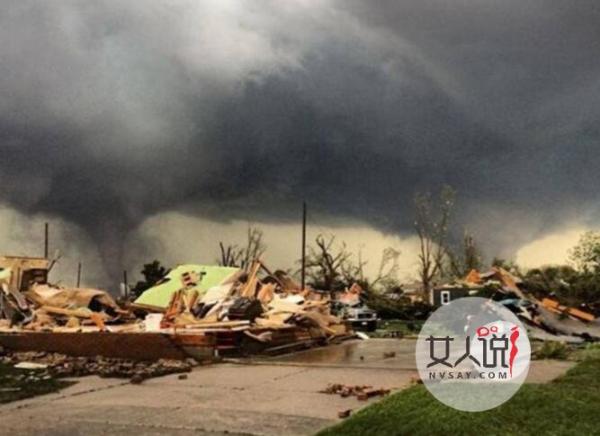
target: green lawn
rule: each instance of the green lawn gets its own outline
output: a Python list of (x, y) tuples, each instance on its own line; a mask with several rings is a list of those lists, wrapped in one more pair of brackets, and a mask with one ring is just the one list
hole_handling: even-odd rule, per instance
[(359, 412), (340, 424), (325, 430), (319, 435), (479, 435), (583, 435), (600, 434), (600, 358), (588, 358), (573, 368), (564, 376), (551, 383), (539, 385), (529, 384), (523, 385), (519, 391), (511, 400), (497, 408), (489, 411), (476, 413), (460, 412), (443, 405), (431, 396), (423, 385), (415, 386), (391, 396)]
[(0, 364), (0, 403), (5, 403), (44, 394), (53, 392), (73, 384), (73, 382), (60, 381), (48, 376), (45, 370), (31, 370), (17, 369), (9, 365), (4, 364)]

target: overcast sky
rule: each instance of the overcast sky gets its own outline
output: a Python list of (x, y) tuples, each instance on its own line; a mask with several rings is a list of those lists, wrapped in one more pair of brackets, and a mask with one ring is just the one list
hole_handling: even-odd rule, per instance
[[(386, 237), (410, 238), (413, 193), (451, 185), (459, 192), (454, 231), (472, 230), (489, 255), (515, 256), (523, 246), (557, 232), (596, 227), (599, 221), (600, 173), (600, 4), (596, 1), (511, 0), (281, 1), (33, 1), (19, 0), (0, 3), (0, 177), (4, 247), (14, 247), (32, 234), (12, 232), (16, 222), (51, 217), (85, 244), (87, 254), (102, 257), (105, 271), (113, 275), (123, 264), (161, 255), (160, 249), (141, 249), (140, 235), (153, 236), (147, 225), (158, 217), (188, 216), (201, 222), (225, 225), (250, 221), (267, 227), (297, 223), (301, 200), (308, 200), (315, 225), (370, 228)], [(154, 232), (168, 245), (169, 224), (163, 219)], [(215, 257), (217, 247), (197, 247), (209, 260)], [(213, 241), (231, 237), (212, 234)]]

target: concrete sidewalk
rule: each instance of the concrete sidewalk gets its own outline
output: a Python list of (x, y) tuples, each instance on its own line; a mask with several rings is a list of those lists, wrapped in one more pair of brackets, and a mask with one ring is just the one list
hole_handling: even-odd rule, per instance
[[(307, 435), (338, 422), (337, 412), (348, 409), (358, 410), (377, 399), (362, 403), (352, 397), (348, 398), (318, 393), (330, 383), (365, 384), (383, 388), (400, 389), (409, 385), (411, 376), (416, 374), (414, 359), (414, 341), (392, 339), (345, 343), (324, 349), (316, 349), (277, 358), (255, 360), (254, 363), (227, 363), (197, 368), (183, 381), (175, 375), (149, 380), (140, 385), (131, 385), (127, 381), (94, 377), (78, 379), (79, 383), (57, 393), (0, 406), (0, 418), (3, 434), (22, 435), (92, 435), (126, 433), (139, 435), (240, 434)], [(531, 373), (532, 381), (539, 382), (546, 381), (559, 375), (569, 367), (570, 363), (533, 363)], [(383, 358), (384, 353), (397, 352), (394, 357)]]

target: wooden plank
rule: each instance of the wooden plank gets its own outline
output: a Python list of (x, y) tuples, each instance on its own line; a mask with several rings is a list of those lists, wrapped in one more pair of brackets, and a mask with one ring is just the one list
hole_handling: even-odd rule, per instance
[(203, 322), (200, 321), (196, 323), (190, 324), (185, 325), (185, 328), (195, 328), (199, 329), (204, 328), (229, 328), (246, 326), (250, 326), (250, 321), (246, 320), (241, 320), (237, 321), (233, 321)]
[(255, 298), (257, 283), (258, 285), (258, 279), (257, 275), (261, 265), (261, 263), (257, 261), (254, 263), (250, 273), (247, 279), (247, 281), (241, 293), (241, 297), (251, 298)]

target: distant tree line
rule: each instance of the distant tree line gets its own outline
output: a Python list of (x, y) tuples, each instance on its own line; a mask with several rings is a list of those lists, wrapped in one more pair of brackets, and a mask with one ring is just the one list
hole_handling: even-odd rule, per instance
[(595, 311), (600, 310), (600, 232), (589, 231), (582, 234), (578, 243), (570, 250), (569, 263), (564, 265), (552, 265), (528, 270), (524, 275), (524, 286), (539, 298), (547, 296), (554, 296), (564, 303), (571, 306), (586, 306)]
[[(306, 266), (307, 284), (315, 289), (334, 291), (344, 290), (356, 283), (364, 290), (364, 298), (381, 311), (398, 314), (405, 313), (410, 302), (403, 294), (403, 290), (398, 280), (400, 251), (390, 247), (383, 250), (374, 273), (368, 275), (365, 270), (369, 261), (364, 259), (360, 249), (356, 252), (351, 251), (344, 241), (338, 241), (335, 235), (320, 235), (307, 247)], [(452, 188), (444, 186), (437, 197), (427, 193), (416, 193), (414, 201), (414, 225), (419, 244), (417, 273), (424, 301), (428, 300), (428, 292), (437, 285), (464, 278), (472, 269), (479, 270), (485, 268), (483, 258), (473, 235), (465, 229), (459, 242), (452, 242), (451, 235), (452, 216), (456, 194)], [(600, 306), (600, 232), (586, 232), (570, 253), (569, 264), (530, 269), (524, 272), (514, 262), (495, 257), (488, 265), (503, 268), (523, 278), (525, 288), (539, 298), (546, 296), (555, 296), (564, 303), (575, 306), (585, 304)], [(245, 240), (241, 245), (219, 243), (220, 255), (216, 262), (223, 266), (233, 266), (247, 269), (255, 259), (261, 258), (267, 250), (262, 230), (249, 226)], [(143, 277), (132, 289), (132, 295), (137, 296), (160, 280), (169, 270), (157, 260), (144, 265), (141, 273)], [(299, 269), (287, 272), (299, 275)]]

